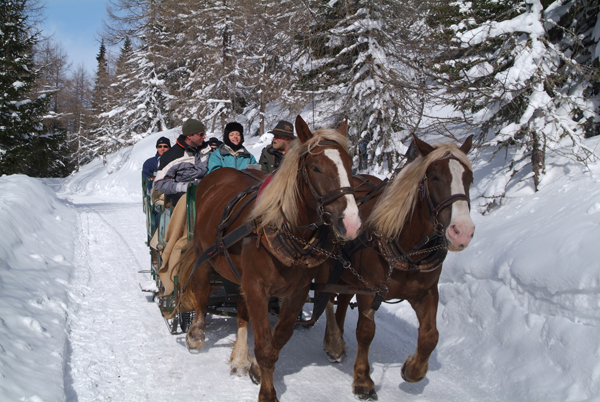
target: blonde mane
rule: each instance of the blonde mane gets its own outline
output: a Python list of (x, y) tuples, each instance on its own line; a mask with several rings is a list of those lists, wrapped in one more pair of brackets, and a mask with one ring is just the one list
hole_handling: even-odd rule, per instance
[(367, 222), (368, 227), (372, 228), (384, 236), (390, 238), (396, 237), (400, 233), (412, 214), (417, 200), (419, 189), (419, 184), (425, 175), (428, 168), (432, 163), (445, 157), (450, 154), (454, 156), (467, 167), (472, 170), (471, 164), (466, 155), (455, 143), (435, 144), (435, 149), (424, 158), (420, 156), (404, 168), (387, 188), (375, 206)]
[(335, 130), (327, 129), (322, 129), (314, 132), (313, 137), (303, 144), (299, 140), (294, 140), (290, 149), (285, 155), (284, 159), (273, 178), (260, 195), (251, 214), (250, 219), (260, 218), (260, 224), (281, 228), (284, 220), (280, 211), (283, 210), (285, 216), (292, 224), (296, 225), (298, 216), (298, 204), (300, 196), (298, 185), (299, 164), (302, 157), (317, 147), (320, 141), (334, 141), (342, 146), (344, 150), (348, 152), (347, 138)]

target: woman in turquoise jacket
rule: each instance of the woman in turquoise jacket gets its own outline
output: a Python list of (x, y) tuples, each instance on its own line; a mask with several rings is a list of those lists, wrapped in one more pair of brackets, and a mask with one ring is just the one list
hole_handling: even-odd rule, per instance
[(224, 143), (212, 152), (208, 162), (208, 169), (209, 173), (221, 167), (231, 167), (239, 170), (244, 169), (250, 164), (257, 164), (255, 157), (242, 146), (244, 141), (243, 132), (243, 126), (236, 122), (230, 122), (225, 127), (223, 141)]

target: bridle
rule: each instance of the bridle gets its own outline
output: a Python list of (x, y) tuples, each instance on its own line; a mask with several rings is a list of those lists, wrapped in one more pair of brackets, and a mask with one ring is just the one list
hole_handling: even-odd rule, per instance
[[(446, 208), (458, 201), (466, 201), (470, 211), (470, 198), (465, 194), (455, 194), (451, 195), (436, 205), (434, 203), (427, 185), (427, 175), (425, 174), (419, 185), (419, 196), (420, 200), (426, 199), (430, 214), (430, 220), (434, 230), (417, 242), (409, 252), (405, 252), (399, 244), (398, 238), (390, 239), (384, 239), (379, 235), (375, 234), (384, 244), (380, 243), (380, 247), (385, 247), (387, 257), (392, 261), (401, 261), (407, 264), (409, 268), (404, 271), (428, 272), (438, 268), (441, 264), (434, 263), (438, 260), (443, 261), (448, 247), (444, 232), (446, 228), (438, 219), (439, 214)], [(454, 159), (459, 161), (454, 155), (448, 155), (445, 159)]]
[[(470, 202), (470, 198), (465, 194), (454, 194), (448, 197), (441, 202), (436, 206), (434, 204), (429, 191), (427, 183), (427, 175), (425, 174), (424, 178), (421, 180), (419, 189), (420, 199), (426, 198), (429, 208), (434, 227), (441, 225), (437, 220), (438, 216), (442, 210), (451, 205), (455, 202), (460, 201), (466, 201), (470, 212), (471, 207)], [(452, 155), (451, 155), (443, 159), (452, 159), (456, 160), (460, 162), (459, 159)]]
[[(282, 210), (281, 211), (287, 224), (297, 229), (315, 230), (324, 225), (328, 226), (332, 224), (332, 219), (330, 213), (324, 211), (324, 207), (341, 197), (347, 195), (355, 195), (354, 187), (341, 187), (331, 191), (322, 196), (317, 192), (309, 178), (306, 166), (306, 158), (310, 152), (308, 151), (301, 157), (301, 164), (298, 172), (301, 172), (303, 180), (309, 189), (317, 205), (317, 210), (319, 217), (317, 221), (304, 226), (291, 225)], [(328, 146), (335, 145), (340, 146), (336, 141), (320, 141), (316, 146)]]

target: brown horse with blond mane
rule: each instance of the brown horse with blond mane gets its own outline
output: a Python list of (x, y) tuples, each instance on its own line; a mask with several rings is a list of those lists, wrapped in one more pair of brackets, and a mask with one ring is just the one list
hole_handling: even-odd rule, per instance
[[(340, 241), (352, 240), (357, 236), (361, 223), (352, 188), (351, 164), (344, 127), (340, 129), (344, 135), (334, 130), (319, 130), (313, 133), (298, 115), (295, 125), (298, 137), (270, 182), (259, 194), (257, 201), (243, 202), (250, 194), (239, 196), (244, 191), (260, 182), (259, 171), (253, 174), (228, 168), (221, 168), (206, 176), (197, 187), (196, 198), (197, 211), (194, 232), (195, 253), (197, 257), (220, 241), (224, 225), (228, 234), (245, 225), (250, 225), (252, 231), (241, 240), (192, 269), (189, 263), (180, 274), (181, 279), (191, 278), (189, 290), (194, 296), (195, 318), (186, 336), (186, 344), (191, 351), (204, 347), (206, 327), (205, 319), (206, 305), (210, 292), (210, 275), (213, 270), (226, 279), (240, 285), (241, 295), (238, 305), (238, 333), (230, 361), (232, 374), (248, 373), (255, 382), (260, 381), (259, 401), (278, 401), (273, 382), (273, 372), (281, 349), (291, 337), (296, 319), (306, 301), (311, 283), (319, 268)], [(270, 330), (268, 304), (271, 297), (280, 298), (280, 308), (277, 325)], [(248, 318), (253, 322), (255, 360), (250, 357), (247, 341)], [(233, 206), (229, 201), (237, 197), (241, 201)]]
[[(347, 285), (363, 288), (364, 292), (356, 295), (359, 313), (356, 335), (358, 346), (353, 375), (353, 392), (360, 399), (377, 400), (368, 359), (369, 347), (375, 335), (374, 314), (382, 301), (397, 299), (407, 300), (413, 308), (419, 321), (417, 352), (407, 358), (402, 368), (402, 377), (409, 382), (418, 382), (427, 374), (429, 357), (438, 343), (436, 316), (439, 297), (437, 285), (447, 251), (460, 251), (467, 247), (474, 233), (474, 225), (470, 217), (469, 189), (473, 181), (472, 167), (466, 155), (471, 147), (472, 136), (468, 138), (460, 148), (453, 143), (440, 144), (433, 147), (415, 137), (414, 142), (420, 156), (408, 164), (388, 183), (371, 176), (355, 177), (355, 192), (365, 226), (360, 236), (345, 250), (355, 271), (344, 270), (340, 279)], [(330, 361), (341, 361), (345, 355), (345, 343), (343, 339), (344, 320), (353, 294), (339, 294), (336, 312), (331, 301), (326, 308), (327, 322), (325, 338), (325, 350)]]

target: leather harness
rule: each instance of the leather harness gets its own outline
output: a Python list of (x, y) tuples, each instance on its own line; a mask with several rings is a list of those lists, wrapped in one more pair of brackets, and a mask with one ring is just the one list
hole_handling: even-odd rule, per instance
[[(220, 223), (217, 227), (218, 232), (215, 243), (203, 252), (197, 259), (182, 289), (184, 293), (194, 273), (200, 265), (220, 253), (224, 253), (231, 270), (241, 283), (241, 276), (231, 260), (227, 249), (246, 237), (255, 234), (259, 234), (259, 226), (254, 220), (247, 222), (226, 235), (223, 234), (228, 227), (257, 196), (262, 180), (246, 170), (240, 170), (260, 182), (242, 191), (230, 200), (223, 212)], [(321, 196), (317, 193), (309, 178), (306, 168), (305, 162), (308, 151), (301, 158), (301, 166), (299, 170), (317, 204), (317, 210), (320, 216), (317, 221), (304, 226), (293, 225), (284, 217), (288, 223), (283, 225), (282, 230), (278, 231), (278, 236), (286, 235), (287, 241), (282, 242), (287, 251), (292, 252), (296, 251), (304, 256), (321, 250), (316, 247), (302, 247), (298, 245), (290, 231), (289, 226), (299, 229), (318, 231), (323, 233), (313, 233), (312, 238), (322, 240), (325, 231), (319, 231), (322, 225), (327, 226), (331, 224), (331, 216), (322, 208), (345, 195), (354, 195), (354, 189), (350, 187), (342, 187)], [(339, 145), (336, 141), (320, 141), (316, 146), (326, 146)], [(243, 199), (247, 199), (240, 206), (234, 214), (230, 213)], [(290, 265), (283, 261), (285, 265)], [(325, 219), (326, 215), (330, 217)]]

